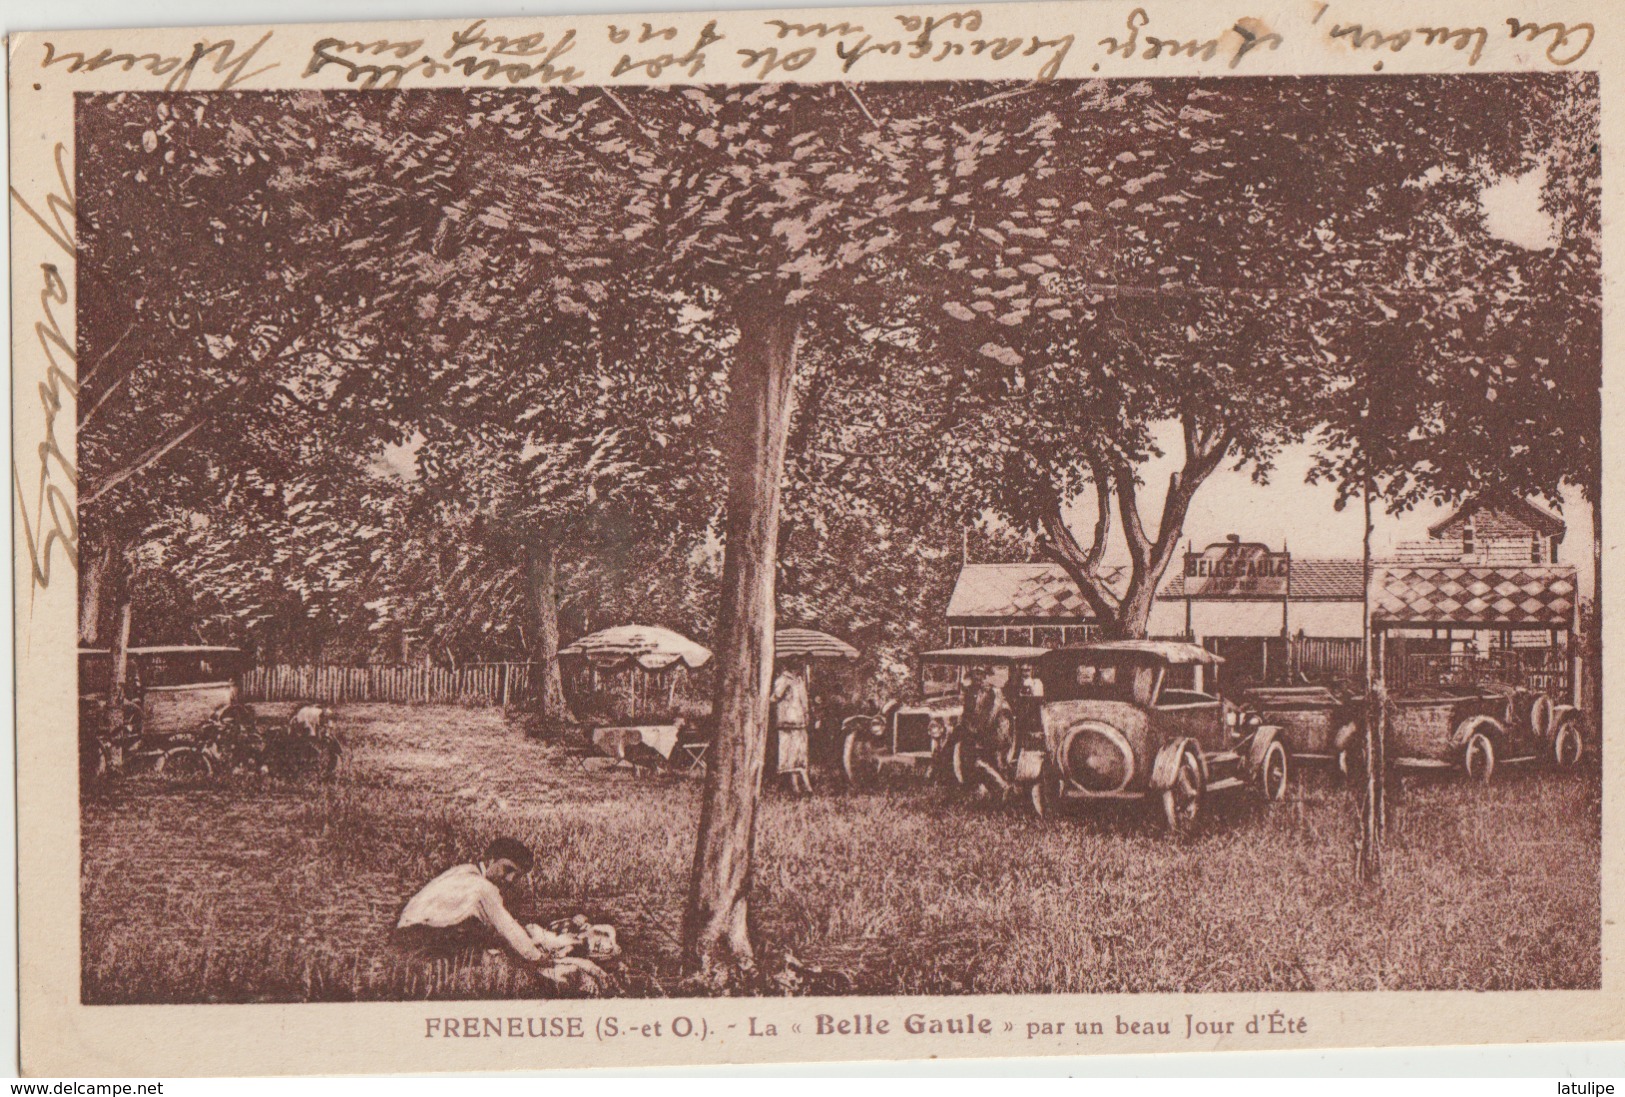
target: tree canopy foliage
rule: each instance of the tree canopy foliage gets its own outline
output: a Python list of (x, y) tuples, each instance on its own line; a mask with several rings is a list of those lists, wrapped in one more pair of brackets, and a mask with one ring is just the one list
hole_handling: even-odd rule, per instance
[[(1550, 498), (1566, 483), (1597, 492), (1600, 343), (1595, 76), (1500, 74), (1462, 77), (784, 85), (81, 96), (81, 519), (87, 545), (86, 620), (100, 622), (103, 586), (126, 608), (142, 567), (178, 577), (212, 627), (288, 651), (427, 652), (436, 659), (519, 650), (553, 667), (568, 605), (706, 614), (718, 660), (716, 722), (687, 932), (694, 963), (750, 962), (746, 899), (776, 614), (874, 628), (872, 642), (899, 650), (920, 632), (883, 619), (931, 612), (953, 570), (955, 531), (970, 523), (1031, 537), (1065, 567), (1109, 630), (1141, 635), (1197, 491), (1221, 467), (1268, 479), (1283, 446), (1312, 440), (1344, 497), (1371, 482), (1398, 508), (1487, 487)], [(1483, 197), (1498, 181), (1541, 173), (1551, 244), (1528, 248), (1490, 230)], [(1179, 468), (1164, 486), (1145, 481), (1169, 424), (1178, 424)], [(1101, 564), (1116, 543), (1131, 562), (1125, 587), (1107, 585)], [(646, 589), (606, 597), (606, 582)]]

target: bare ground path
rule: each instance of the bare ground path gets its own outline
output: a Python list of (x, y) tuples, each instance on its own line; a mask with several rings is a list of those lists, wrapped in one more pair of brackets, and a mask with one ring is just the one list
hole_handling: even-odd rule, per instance
[[(830, 777), (809, 800), (769, 796), (760, 820), (755, 912), (767, 970), (781, 971), (786, 951), (828, 973), (816, 990), (879, 993), (1585, 987), (1600, 978), (1600, 782), (1593, 768), (1575, 776), (1513, 769), (1487, 789), (1431, 780), (1412, 786), (1380, 893), (1352, 883), (1353, 807), (1339, 787), (1315, 780), (1300, 787), (1301, 801), (1266, 810), (1237, 803), (1222, 808), (1197, 840), (1172, 844), (1134, 810), (1040, 823), (1019, 810), (952, 799), (945, 791), (906, 782), (875, 794), (847, 795)], [(96, 790), (84, 800), (83, 928), (84, 994), (86, 1001), (278, 1001), (437, 997), (533, 997), (542, 992), (528, 974), (502, 961), (428, 970), (391, 952), (386, 936), (401, 903), (424, 880), (505, 832), (532, 843), (541, 857), (517, 908), (547, 919), (580, 911), (618, 924), (626, 951), (619, 992), (643, 996), (678, 992), (677, 935), (702, 782), (604, 771), (557, 747), (529, 741), (496, 709), (355, 704), (342, 713), (348, 760), (333, 787), (242, 778), (186, 790), (133, 781)]]

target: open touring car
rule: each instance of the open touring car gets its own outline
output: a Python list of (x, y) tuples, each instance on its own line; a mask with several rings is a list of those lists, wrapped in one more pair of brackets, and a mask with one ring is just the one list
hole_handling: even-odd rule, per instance
[(850, 716), (842, 725), (842, 767), (851, 786), (862, 787), (871, 782), (882, 767), (903, 766), (926, 769), (933, 778), (974, 783), (974, 768), (963, 724), (967, 686), (978, 682), (983, 705), (977, 714), (994, 732), (1014, 737), (1014, 705), (1020, 702), (1018, 685), (1047, 649), (1034, 647), (994, 646), (935, 650), (919, 655), (920, 702), (911, 704), (888, 703), (878, 714)]

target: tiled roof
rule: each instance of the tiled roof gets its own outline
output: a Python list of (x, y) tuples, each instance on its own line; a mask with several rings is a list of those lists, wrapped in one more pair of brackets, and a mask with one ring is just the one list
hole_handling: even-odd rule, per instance
[[(1290, 566), (1291, 601), (1362, 601), (1364, 597), (1362, 561), (1358, 559), (1319, 559), (1293, 557)], [(1183, 573), (1176, 570), (1179, 566), (1177, 561), (1158, 596), (1165, 599), (1184, 599)]]
[(1527, 565), (1520, 567), (1385, 564), (1375, 567), (1372, 620), (1390, 624), (1449, 625), (1485, 625), (1526, 627), (1566, 627), (1572, 625), (1577, 593), (1575, 568), (1564, 565)]
[[(1482, 566), (1451, 564), (1415, 564), (1390, 561), (1374, 564), (1373, 620), (1387, 624), (1504, 626), (1534, 628), (1571, 626), (1577, 597), (1576, 569), (1567, 565)], [(969, 564), (962, 569), (946, 610), (949, 620), (1032, 620), (1060, 624), (1094, 619), (1070, 578), (1059, 565), (1047, 563)], [(1293, 559), (1291, 601), (1360, 602), (1364, 597), (1359, 559)], [(1182, 575), (1176, 573), (1167, 580), (1158, 598), (1168, 601), (1183, 599)], [(1125, 567), (1105, 569), (1108, 586), (1120, 593), (1128, 573)]]
[[(1060, 623), (1093, 621), (1093, 615), (1065, 570), (1055, 563), (968, 564), (961, 571), (949, 601), (946, 616), (952, 621), (976, 619), (1027, 619)], [(1299, 559), (1292, 560), (1292, 601), (1363, 601), (1361, 560)], [(1162, 600), (1184, 599), (1183, 577), (1176, 562), (1159, 595)], [(1120, 594), (1127, 582), (1127, 567), (1103, 568), (1108, 588)]]
[[(980, 618), (1012, 619), (1019, 618), (1082, 622), (1092, 621), (1094, 617), (1067, 572), (1056, 563), (1023, 563), (973, 564), (962, 568), (949, 601), (947, 616), (950, 620)], [(1120, 592), (1126, 580), (1127, 568), (1116, 567), (1103, 569), (1107, 585), (1115, 592)]]

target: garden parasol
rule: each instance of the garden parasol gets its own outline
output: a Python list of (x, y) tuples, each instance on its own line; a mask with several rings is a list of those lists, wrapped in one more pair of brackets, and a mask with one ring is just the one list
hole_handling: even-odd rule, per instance
[(680, 661), (690, 669), (697, 669), (709, 662), (712, 653), (706, 648), (674, 631), (656, 626), (628, 625), (610, 628), (584, 636), (558, 652), (561, 657), (583, 657), (597, 670), (617, 670), (633, 663), (646, 670), (662, 671)]
[(775, 658), (790, 660), (843, 659), (856, 659), (859, 653), (854, 647), (827, 633), (816, 630), (803, 628), (783, 628), (775, 633)]
[[(628, 625), (603, 630), (582, 637), (558, 652), (562, 661), (582, 660), (590, 670), (590, 685), (577, 677), (578, 688), (587, 691), (577, 711), (588, 710), (589, 739), (603, 752), (624, 759), (627, 743), (641, 741), (669, 759), (677, 741), (681, 721), (675, 718), (675, 686), (683, 671), (701, 668), (711, 660), (712, 653), (705, 647), (672, 630), (654, 626)], [(613, 684), (604, 688), (599, 675), (607, 675)]]

